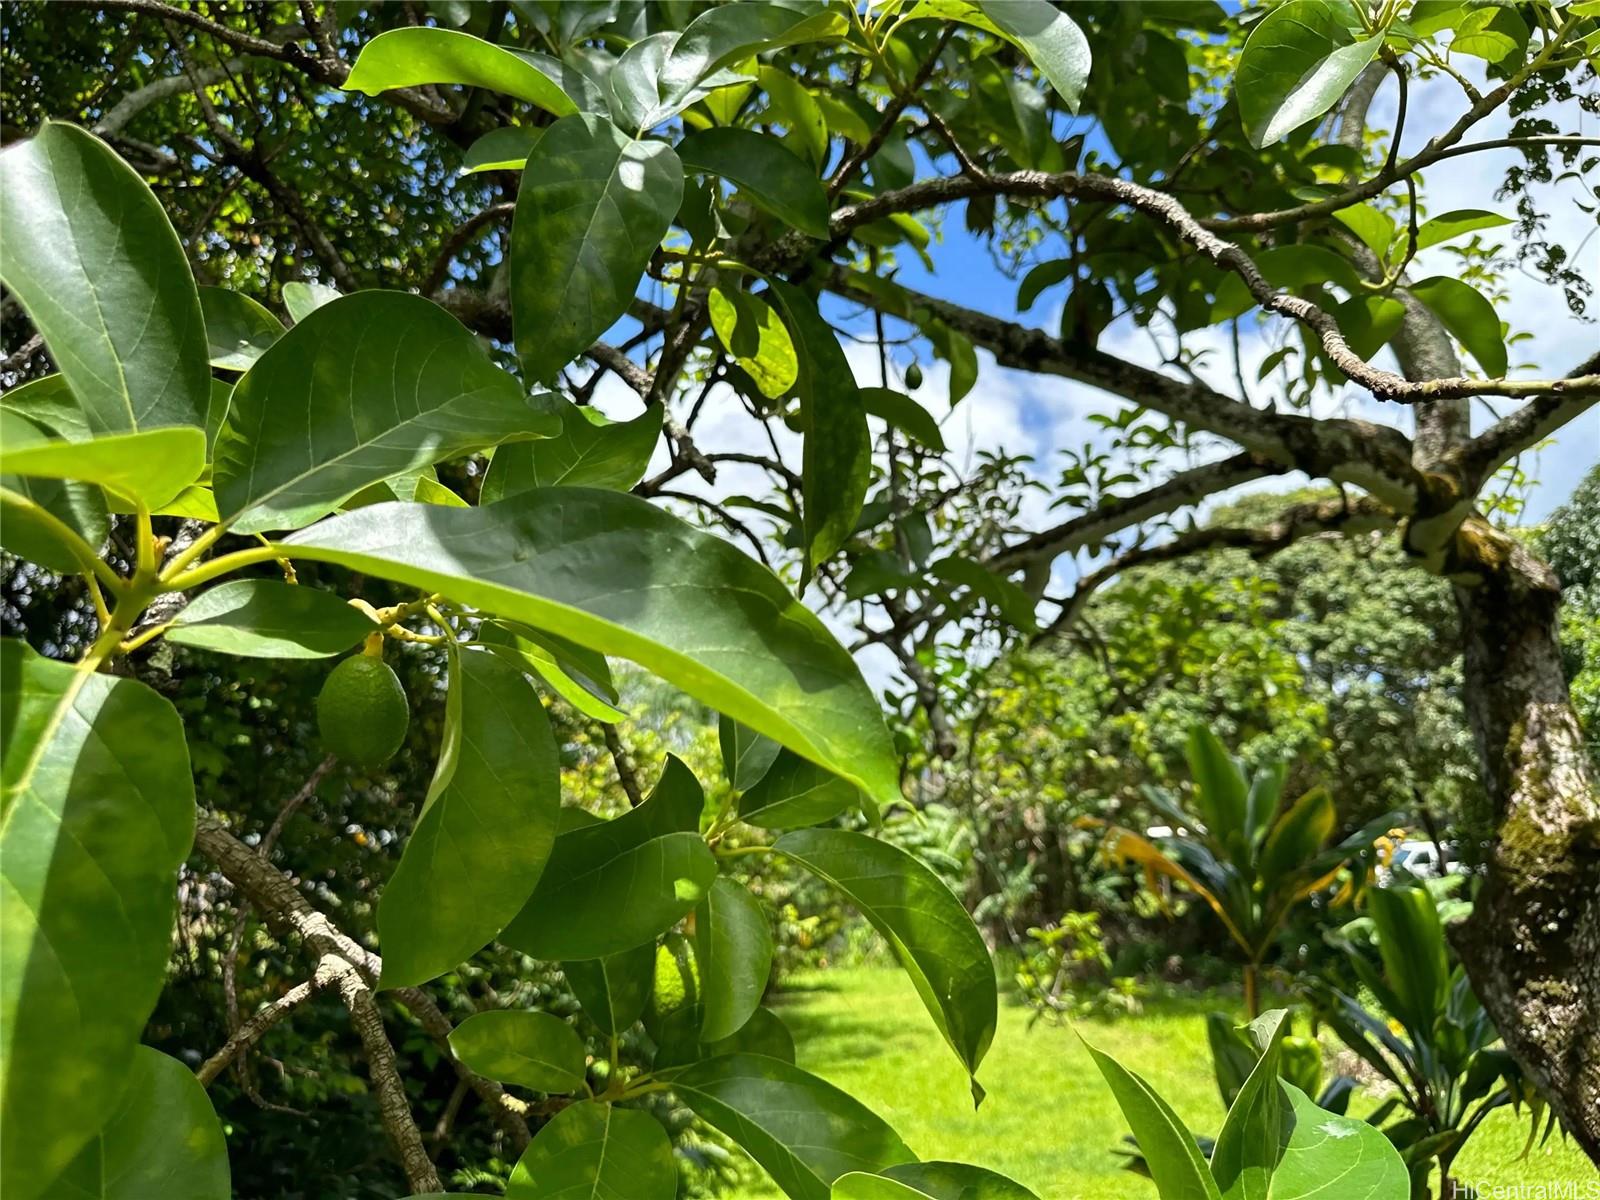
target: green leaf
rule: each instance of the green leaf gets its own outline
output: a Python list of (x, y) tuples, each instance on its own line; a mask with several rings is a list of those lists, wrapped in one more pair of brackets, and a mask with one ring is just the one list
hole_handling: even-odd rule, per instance
[(1465, 209), (1451, 211), (1430, 219), (1422, 224), (1418, 232), (1417, 247), (1419, 251), (1474, 231), (1511, 224), (1510, 218), (1482, 210)]
[(522, 54), (461, 32), (431, 27), (412, 27), (385, 31), (363, 46), (342, 88), (375, 96), (387, 90), (429, 84), (460, 84), (485, 88), (524, 100), (561, 117), (577, 112), (577, 104), (548, 73)]
[(198, 290), (207, 336), (211, 366), (236, 371), (247, 371), (259, 357), (284, 334), (285, 329), (281, 321), (263, 306), (243, 294), (216, 287), (202, 286)]
[(1464, 345), (1487, 375), (1494, 378), (1504, 378), (1508, 367), (1507, 354), (1500, 321), (1491, 303), (1474, 286), (1451, 277), (1436, 276), (1408, 285), (1407, 290), (1429, 308), (1452, 335)]
[(627, 1031), (642, 1015), (653, 987), (656, 951), (654, 943), (646, 942), (639, 947), (603, 958), (562, 962), (561, 967), (571, 990), (586, 1014), (603, 1033), (609, 1036), (617, 1036)]
[(403, 855), (379, 902), (378, 924), (383, 960), (381, 987), (417, 986), (453, 968), (495, 938), (528, 901), (552, 852), (560, 803), (558, 750), (544, 708), (531, 684), (514, 668), (493, 655), (466, 650), (452, 655), (444, 737), (436, 772)]
[(696, 132), (684, 139), (677, 147), (678, 156), (687, 170), (714, 174), (738, 186), (757, 206), (812, 237), (826, 239), (829, 235), (830, 202), (819, 178), (808, 164), (785, 147), (778, 139), (752, 130), (733, 127), (719, 127)]
[(786, 128), (784, 142), (816, 170), (820, 170), (828, 158), (828, 134), (826, 121), (815, 97), (788, 70), (775, 66), (763, 64), (758, 67), (758, 80), (769, 101), (768, 114), (778, 124)]
[(831, 1191), (831, 1200), (931, 1200), (930, 1194), (907, 1183), (896, 1181), (883, 1175), (860, 1172), (850, 1172), (834, 1181)]
[[(1360, 289), (1360, 278), (1350, 261), (1327, 247), (1314, 244), (1292, 244), (1268, 249), (1256, 256), (1256, 263), (1264, 277), (1277, 288), (1295, 290), (1333, 282), (1353, 293)], [(1239, 316), (1256, 306), (1257, 302), (1240, 277), (1231, 274), (1224, 277), (1217, 288), (1210, 319), (1218, 322)]]
[(0, 1133), (0, 1190), (11, 1200), (50, 1195), (52, 1182), (113, 1114), (134, 1063), (136, 1044), (164, 983), (176, 906), (175, 875), (193, 843), (194, 793), (182, 723), (170, 702), (135, 680), (94, 673), (43, 658), (21, 642), (0, 639), (0, 777), (0, 876), (4, 900), (0, 912), (0, 1089), (5, 1117)]
[(639, 417), (615, 423), (593, 408), (556, 400), (561, 422), (560, 435), (534, 441), (510, 443), (497, 450), (484, 478), (479, 503), (488, 504), (537, 488), (559, 485), (600, 487), (628, 491), (642, 479), (660, 435), (663, 411), (661, 405), (649, 405)]
[(341, 298), (341, 293), (335, 288), (316, 282), (294, 281), (283, 285), (282, 292), (283, 301), (292, 321), (297, 324), (303, 321), (313, 312)]
[(883, 1173), (886, 1177), (913, 1186), (936, 1200), (1040, 1200), (1031, 1190), (996, 1172), (980, 1167), (960, 1163), (933, 1161), (899, 1165), (886, 1169)]
[(965, 587), (976, 596), (985, 600), (1004, 616), (1006, 620), (1020, 629), (1032, 633), (1036, 628), (1035, 601), (1021, 587), (975, 560), (962, 555), (951, 555), (930, 565), (929, 571), (936, 578), (955, 585)]
[(546, 131), (543, 127), (509, 126), (491, 131), (476, 140), (465, 153), (460, 171), (462, 175), (499, 170), (522, 170), (528, 158)]
[[(617, 124), (624, 129), (642, 132), (670, 118), (681, 105), (662, 105), (659, 84), (660, 72), (679, 35), (677, 31), (656, 32), (635, 42), (618, 57), (609, 77), (610, 111)], [(699, 93), (691, 93), (684, 99), (698, 98)]]
[(1351, 9), (1328, 0), (1292, 0), (1269, 13), (1253, 27), (1241, 53), (1234, 83), (1241, 119), (1250, 144), (1258, 148), (1279, 140), (1328, 111), (1340, 100), (1359, 74), (1373, 60), (1384, 42), (1381, 36), (1358, 38), (1346, 25), (1345, 16)]
[(205, 433), (199, 428), (170, 427), (125, 434), (108, 434), (88, 441), (34, 440), (38, 433), (18, 425), (16, 415), (0, 410), (0, 429), (5, 434), (0, 446), (0, 473), (38, 478), (69, 479), (96, 484), (130, 504), (156, 509), (171, 500), (202, 473), (205, 462)]
[(79, 573), (92, 568), (75, 553), (74, 549), (53, 525), (39, 517), (38, 512), (13, 503), (13, 494), (30, 500), (75, 531), (92, 550), (97, 552), (110, 531), (104, 495), (98, 488), (80, 482), (0, 475), (0, 545), (11, 553), (60, 574)]
[(742, 793), (739, 803), (739, 816), (746, 823), (768, 829), (790, 829), (821, 824), (863, 803), (860, 791), (853, 783), (788, 750), (780, 750), (761, 777)]
[(584, 714), (605, 723), (615, 723), (628, 715), (616, 707), (618, 697), (605, 656), (560, 638), (516, 623), (490, 622), (480, 627), (479, 640), (485, 647), (510, 662), (520, 670), (535, 675), (556, 693)]
[(267, 351), (238, 383), (215, 449), (214, 486), (220, 514), (242, 532), (298, 527), (326, 514), (364, 487), (395, 475), (514, 438), (553, 435), (561, 428), (549, 394), (526, 396), (517, 380), (494, 364), (476, 338), (447, 313), (423, 297), (374, 290), (342, 298), (309, 314)]
[(1019, 312), (1028, 311), (1043, 291), (1072, 277), (1075, 265), (1071, 259), (1057, 259), (1041, 263), (1031, 269), (1023, 279), (1019, 287), (1016, 305)]
[(1334, 829), (1336, 822), (1335, 804), (1325, 788), (1315, 787), (1303, 794), (1270, 828), (1258, 865), (1258, 875), (1266, 887), (1272, 888), (1279, 879), (1303, 867), (1320, 848)]
[(780, 1018), (768, 1008), (758, 1008), (748, 1021), (732, 1036), (717, 1042), (703, 1043), (700, 1057), (734, 1054), (754, 1054), (778, 1059), (792, 1065), (796, 1057), (793, 1036)]
[[(39, 427), (42, 435), (52, 435), (72, 441), (89, 441), (95, 436), (82, 409), (63, 375), (58, 373), (41, 377), (15, 387), (0, 395), (0, 419), (6, 413), (20, 415)], [(31, 441), (41, 439), (28, 434), (24, 440)]]
[(885, 387), (862, 387), (860, 394), (865, 411), (899, 429), (933, 451), (943, 453), (946, 448), (938, 423), (927, 410), (905, 393)]
[(1518, 65), (1525, 56), (1529, 35), (1527, 23), (1509, 6), (1487, 5), (1468, 12), (1463, 20), (1456, 24), (1450, 47), (1450, 54), (1467, 54), (1504, 67), (1510, 59), (1512, 65)]
[(204, 428), (211, 392), (205, 327), (195, 286), (182, 246), (158, 201), (140, 177), (99, 139), (72, 125), (46, 121), (36, 136), (0, 151), (0, 276), (24, 306), (83, 411), (88, 431), (98, 435), (176, 426)]
[(978, 7), (1002, 35), (1022, 49), (1051, 84), (1070, 112), (1077, 115), (1091, 67), (1091, 53), (1087, 39), (1077, 24), (1048, 0), (979, 0)]
[(1398, 1005), (1394, 1013), (1418, 1041), (1430, 1040), (1437, 1020), (1444, 1011), (1449, 987), (1449, 966), (1442, 927), (1432, 895), (1423, 887), (1390, 887), (1370, 889), (1367, 893), (1369, 912), (1375, 927), (1386, 980)]
[(1221, 843), (1225, 844), (1243, 833), (1247, 816), (1249, 785), (1242, 770), (1216, 735), (1203, 725), (1194, 725), (1190, 731), (1185, 752), (1194, 783), (1194, 801), (1208, 832)]
[(851, 535), (859, 517), (870, 475), (871, 443), (864, 410), (852, 370), (835, 335), (810, 296), (790, 284), (773, 281), (768, 285), (784, 316), (797, 352), (800, 373), (796, 390), (801, 400), (799, 415), (803, 439), (802, 477), (805, 577), (833, 555)]
[(710, 8), (691, 21), (677, 40), (660, 71), (658, 86), (663, 105), (673, 108), (686, 100), (693, 88), (718, 68), (749, 58), (761, 51), (841, 36), (847, 28), (848, 18), (830, 9), (824, 0), (767, 0), (763, 3), (726, 5)]
[[(970, 1074), (976, 1071), (990, 1043), (997, 1022), (997, 995), (994, 968), (982, 938), (962, 904), (932, 870), (906, 851), (862, 834), (839, 830), (808, 829), (784, 834), (773, 848), (837, 889), (882, 934), (911, 979), (933, 1019)], [(975, 1097), (982, 1098), (974, 1080)]]
[(138, 1046), (115, 1110), (102, 1128), (56, 1182), (51, 1194), (59, 1200), (149, 1200), (153, 1197), (181, 1197), (185, 1200), (228, 1200), (232, 1196), (229, 1160), (222, 1128), (204, 1088), (185, 1064), (147, 1046)]
[(877, 703), (848, 653), (775, 576), (725, 541), (699, 531), (634, 496), (596, 489), (543, 488), (484, 508), (456, 509), (401, 503), (376, 505), (332, 518), (285, 541), (290, 557), (334, 562), (426, 589), (601, 651), (633, 660), (694, 697), (859, 785), (883, 805), (900, 798), (898, 765)]
[(528, 379), (547, 382), (626, 312), (649, 260), (678, 211), (683, 191), (682, 169), (674, 152), (662, 142), (632, 140), (603, 117), (579, 113), (553, 123), (528, 158), (518, 196), (511, 237), (511, 298), (516, 350)]
[(794, 344), (787, 329), (775, 311), (761, 298), (739, 289), (713, 287), (708, 296), (708, 309), (713, 328), (727, 352), (750, 376), (764, 396), (774, 399), (784, 396), (792, 389), (798, 377), (799, 367)]
[(368, 615), (331, 592), (275, 580), (251, 579), (224, 582), (198, 595), (173, 620), (165, 638), (169, 641), (239, 656), (262, 658), (320, 658), (341, 654), (379, 628)]
[(672, 1088), (692, 1111), (738, 1143), (769, 1175), (790, 1200), (829, 1200), (829, 1185), (841, 1175), (854, 1171), (871, 1171), (914, 1160), (914, 1156), (888, 1125), (855, 1099), (822, 1080), (778, 1059), (745, 1054), (708, 1058), (667, 1076)]
[(506, 1200), (674, 1200), (678, 1177), (670, 1142), (662, 1126), (649, 1113), (588, 1101), (565, 1108), (540, 1129), (512, 1173), (505, 1190)]
[(724, 714), (719, 719), (719, 741), (726, 777), (734, 790), (742, 792), (750, 790), (766, 775), (782, 749), (778, 743), (745, 727)]
[(773, 939), (768, 919), (759, 902), (746, 888), (732, 879), (717, 877), (696, 911), (695, 932), (697, 956), (700, 965), (703, 1012), (701, 1036), (706, 1043), (719, 1041), (736, 1035), (758, 1009), (769, 980), (773, 953)]
[(562, 1095), (583, 1089), (586, 1077), (584, 1044), (572, 1027), (559, 1018), (546, 1012), (504, 1009), (476, 1013), (459, 1024), (449, 1035), (450, 1046), (462, 1063), (490, 1079), (519, 1085), (544, 1093)]
[(1321, 1200), (1329, 1195), (1331, 1181), (1337, 1181), (1338, 1200), (1399, 1200), (1411, 1194), (1407, 1170), (1401, 1155), (1382, 1130), (1364, 1121), (1324, 1111), (1294, 1085), (1279, 1083), (1292, 1108), (1292, 1124), (1272, 1181), (1271, 1200)]
[(1252, 1040), (1261, 1053), (1228, 1112), (1210, 1159), (1211, 1173), (1225, 1200), (1268, 1200), (1273, 1193), (1273, 1176), (1281, 1154), (1280, 1131), (1288, 1112), (1287, 1100), (1279, 1088), (1281, 1045), (1288, 1010), (1276, 1009), (1263, 1014), (1249, 1025)]
[(1394, 238), (1396, 227), (1393, 218), (1368, 204), (1359, 204), (1333, 212), (1334, 218), (1353, 232), (1380, 260), (1385, 257)]
[(1131, 1128), (1162, 1200), (1222, 1200), (1221, 1193), (1202, 1156), (1194, 1137), (1164, 1100), (1139, 1076), (1125, 1069), (1108, 1055), (1085, 1043), (1112, 1092), (1124, 1117)]
[[(534, 957), (550, 961), (584, 960), (611, 956), (645, 944), (672, 927), (698, 904), (716, 877), (716, 864), (697, 832), (663, 832), (658, 824), (662, 810), (671, 803), (666, 797), (656, 796), (619, 817), (558, 835), (543, 875), (523, 909), (502, 933), (501, 941)], [(617, 905), (618, 895), (628, 896), (627, 905)]]

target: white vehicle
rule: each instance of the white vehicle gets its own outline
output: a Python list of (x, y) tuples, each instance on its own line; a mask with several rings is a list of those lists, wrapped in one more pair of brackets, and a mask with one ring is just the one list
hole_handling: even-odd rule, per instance
[[(1462, 867), (1451, 845), (1447, 843), (1442, 847), (1430, 840), (1408, 840), (1400, 843), (1387, 866), (1379, 870), (1380, 883), (1387, 884), (1397, 870), (1402, 868), (1416, 879), (1431, 879), (1461, 872)], [(1444, 863), (1440, 862), (1440, 849), (1445, 854)]]

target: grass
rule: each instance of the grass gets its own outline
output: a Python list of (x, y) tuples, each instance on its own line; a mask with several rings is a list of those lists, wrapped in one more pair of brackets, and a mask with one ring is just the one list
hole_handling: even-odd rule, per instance
[[(1153, 1188), (1120, 1168), (1121, 1159), (1111, 1152), (1127, 1129), (1089, 1056), (1073, 1030), (1041, 1022), (1028, 1029), (1028, 1011), (1002, 1001), (999, 1029), (979, 1075), (989, 1094), (980, 1111), (974, 1112), (963, 1072), (929, 1020), (904, 974), (889, 969), (838, 969), (798, 976), (778, 1001), (778, 1010), (796, 1036), (800, 1065), (853, 1095), (887, 1120), (920, 1158), (961, 1160), (997, 1169), (1033, 1189), (1044, 1200), (1156, 1200)], [(1086, 1038), (1150, 1080), (1195, 1132), (1216, 1133), (1224, 1113), (1213, 1080), (1204, 1029), (1205, 1011), (1237, 1008), (1237, 996), (1199, 995), (1149, 1001), (1143, 1015), (1082, 1022), (1077, 1028)], [(1586, 1183), (1598, 1175), (1579, 1150), (1556, 1139), (1519, 1163), (1527, 1125), (1503, 1110), (1484, 1124), (1457, 1163), (1460, 1178), (1496, 1184)], [(741, 1192), (737, 1200), (765, 1200), (780, 1195), (768, 1185)]]

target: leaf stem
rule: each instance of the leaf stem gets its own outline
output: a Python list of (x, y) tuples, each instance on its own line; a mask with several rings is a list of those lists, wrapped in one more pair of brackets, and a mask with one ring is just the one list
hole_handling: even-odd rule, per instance
[(227, 554), (178, 574), (173, 574), (170, 570), (162, 575), (160, 590), (164, 592), (183, 591), (244, 567), (266, 562), (279, 561), (286, 557), (280, 545), (272, 544)]
[(11, 489), (0, 487), (0, 493), (6, 505), (21, 509), (61, 540), (79, 563), (81, 574), (94, 577), (115, 596), (122, 596), (125, 581), (95, 553), (94, 549), (73, 529), (53, 513), (28, 497)]

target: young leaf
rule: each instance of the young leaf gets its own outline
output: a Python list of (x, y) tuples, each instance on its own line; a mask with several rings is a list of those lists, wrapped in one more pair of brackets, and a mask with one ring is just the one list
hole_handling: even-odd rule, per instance
[(464, 154), (460, 173), (464, 175), (497, 170), (522, 170), (528, 157), (545, 132), (545, 127), (521, 126), (509, 126), (494, 130), (477, 139)]
[(823, 240), (829, 236), (829, 202), (820, 180), (812, 169), (774, 137), (743, 128), (721, 127), (695, 132), (678, 144), (677, 153), (686, 169), (716, 175), (738, 186), (756, 205), (803, 232)]
[(478, 635), (481, 644), (524, 672), (536, 675), (558, 695), (586, 715), (607, 724), (624, 719), (627, 714), (616, 707), (618, 697), (605, 657), (561, 638), (513, 622), (485, 622)]
[(860, 393), (864, 409), (869, 414), (885, 421), (935, 452), (943, 453), (946, 449), (938, 423), (928, 411), (905, 393), (884, 387), (862, 387)]
[(1125, 1069), (1108, 1055), (1085, 1043), (1110, 1088), (1135, 1138), (1162, 1200), (1222, 1200), (1222, 1196), (1193, 1136), (1165, 1101), (1139, 1076)]
[(504, 1009), (479, 1012), (465, 1019), (450, 1033), (449, 1042), (456, 1056), (471, 1069), (488, 1078), (527, 1087), (539, 1092), (562, 1095), (580, 1090), (585, 1084), (585, 1046), (570, 1024), (546, 1012)]
[(444, 737), (439, 764), (403, 856), (379, 901), (378, 924), (383, 960), (382, 987), (417, 986), (456, 966), (497, 936), (529, 899), (552, 852), (560, 803), (558, 752), (547, 716), (531, 684), (516, 669), (492, 655), (468, 650), (452, 655)]
[(331, 592), (276, 580), (252, 579), (226, 581), (198, 595), (172, 621), (166, 640), (244, 657), (275, 658), (320, 658), (341, 654), (378, 629), (376, 623), (362, 611)]
[(182, 723), (171, 703), (137, 681), (83, 670), (44, 658), (19, 641), (0, 639), (0, 709), (5, 715), (0, 812), (0, 871), (5, 898), (0, 917), (0, 1086), (7, 1112), (0, 1133), (0, 1192), (19, 1200), (48, 1195), (57, 1176), (115, 1112), (147, 1019), (163, 986), (176, 907), (175, 878), (194, 838), (194, 793)]
[(527, 159), (512, 227), (510, 259), (512, 315), (517, 352), (528, 379), (546, 382), (625, 313), (647, 264), (679, 208), (683, 187), (682, 168), (670, 147), (660, 142), (632, 140), (603, 117), (576, 113), (552, 124)]
[(857, 1101), (826, 1082), (778, 1059), (745, 1054), (708, 1058), (668, 1075), (673, 1090), (692, 1111), (735, 1141), (761, 1165), (790, 1200), (829, 1200), (830, 1183), (847, 1172), (875, 1170), (914, 1160), (914, 1156), (887, 1124)]
[(884, 805), (900, 796), (898, 765), (876, 701), (848, 654), (776, 577), (729, 544), (691, 527), (634, 496), (595, 489), (543, 488), (485, 508), (455, 509), (400, 503), (377, 505), (334, 517), (285, 541), (288, 556), (340, 563), (387, 579), (439, 591), (463, 603), (543, 629), (607, 654), (630, 658), (705, 703), (855, 783)]
[(505, 1200), (572, 1200), (579, 1197), (608, 1200), (674, 1200), (678, 1177), (670, 1141), (661, 1125), (648, 1113), (596, 1102), (586, 1102), (566, 1107), (538, 1132), (513, 1171), (506, 1185)]
[(655, 945), (648, 942), (634, 949), (602, 958), (561, 962), (561, 967), (570, 988), (586, 1014), (605, 1035), (618, 1036), (631, 1027), (641, 1016), (649, 999), (654, 979)]
[(979, 0), (978, 7), (1002, 35), (1022, 49), (1049, 81), (1070, 112), (1077, 114), (1091, 67), (1091, 53), (1087, 39), (1075, 22), (1048, 0)]
[[(994, 968), (982, 938), (962, 904), (932, 870), (904, 850), (862, 834), (839, 830), (808, 829), (784, 834), (773, 848), (837, 889), (883, 935), (912, 980), (930, 1015), (969, 1073), (975, 1073), (990, 1044), (997, 1023), (997, 994)], [(975, 1098), (981, 1099), (982, 1091), (973, 1080)]]
[(229, 413), (216, 442), (214, 476), (218, 510), (241, 531), (296, 528), (322, 516), (369, 484), (512, 438), (556, 435), (561, 427), (548, 393), (527, 397), (514, 377), (495, 366), (477, 340), (449, 314), (421, 296), (373, 290), (344, 297), (313, 311), (269, 349), (235, 387)]
[(663, 411), (660, 405), (649, 405), (639, 417), (615, 423), (593, 408), (557, 400), (562, 426), (560, 435), (529, 442), (512, 442), (498, 449), (483, 480), (480, 503), (487, 504), (539, 487), (559, 485), (601, 487), (627, 492), (642, 479), (660, 435)]
[(852, 783), (787, 750), (780, 750), (762, 776), (744, 792), (739, 801), (739, 813), (742, 820), (758, 827), (773, 829), (800, 828), (828, 821), (863, 802), (859, 789)]
[(211, 366), (229, 370), (247, 371), (262, 354), (284, 334), (285, 328), (275, 315), (246, 295), (216, 287), (202, 286), (198, 290), (207, 337)]
[(1378, 946), (1384, 967), (1384, 975), (1397, 1003), (1394, 1013), (1417, 1038), (1428, 1039), (1445, 1008), (1450, 975), (1443, 930), (1433, 896), (1424, 888), (1416, 887), (1371, 888), (1367, 893), (1370, 914), (1378, 935)]
[(708, 309), (713, 328), (727, 352), (750, 377), (764, 396), (774, 400), (788, 394), (798, 378), (799, 367), (794, 344), (787, 329), (774, 310), (761, 298), (739, 289), (713, 287), (708, 296)]
[(1211, 1155), (1210, 1169), (1224, 1200), (1267, 1200), (1273, 1193), (1273, 1176), (1280, 1158), (1283, 1131), (1288, 1115), (1287, 1101), (1279, 1086), (1280, 1049), (1288, 1010), (1275, 1009), (1252, 1021), (1249, 1033), (1260, 1055), (1229, 1109)]
[(553, 77), (525, 55), (462, 32), (432, 27), (412, 27), (385, 31), (363, 46), (343, 88), (375, 96), (387, 90), (427, 84), (460, 84), (485, 88), (524, 100), (560, 117), (575, 113), (579, 108)]
[(888, 1178), (911, 1185), (936, 1200), (1040, 1200), (1031, 1190), (994, 1171), (961, 1163), (933, 1161), (900, 1165), (888, 1168), (882, 1174)]
[(1209, 833), (1222, 843), (1242, 834), (1247, 816), (1249, 786), (1240, 767), (1217, 736), (1208, 727), (1196, 725), (1191, 728), (1186, 748), (1186, 756), (1195, 786), (1194, 801)]
[(156, 198), (140, 177), (98, 138), (72, 125), (46, 121), (35, 136), (0, 151), (0, 277), (25, 307), (81, 408), (91, 434), (123, 433), (174, 425), (204, 428), (211, 394), (206, 333), (195, 285), (180, 241)]
[(168, 427), (132, 433), (103, 435), (83, 442), (42, 438), (32, 426), (23, 427), (15, 414), (0, 409), (0, 473), (37, 478), (66, 479), (96, 484), (126, 503), (156, 510), (170, 501), (203, 472), (206, 457), (205, 434), (201, 428)]
[(1494, 378), (1503, 378), (1509, 365), (1500, 320), (1490, 302), (1472, 285), (1448, 276), (1435, 276), (1409, 285), (1407, 290), (1426, 305), (1473, 356), (1487, 375)]
[(1383, 43), (1382, 36), (1358, 37), (1345, 23), (1349, 7), (1330, 0), (1291, 0), (1264, 16), (1251, 31), (1240, 56), (1235, 85), (1242, 123), (1250, 143), (1258, 148), (1277, 141), (1325, 113), (1337, 103), (1365, 67), (1374, 59)]
[(204, 1088), (185, 1064), (149, 1047), (138, 1045), (115, 1109), (106, 1123), (56, 1182), (51, 1194), (59, 1200), (148, 1200), (152, 1197), (182, 1197), (186, 1200), (228, 1200), (232, 1195), (229, 1161), (223, 1130)]
[(742, 792), (750, 790), (763, 778), (781, 751), (781, 746), (774, 741), (750, 730), (723, 714), (719, 720), (719, 741), (726, 778), (734, 790)]
[(63, 575), (92, 569), (80, 549), (63, 537), (55, 524), (41, 517), (37, 509), (17, 503), (15, 497), (30, 501), (77, 534), (92, 552), (98, 550), (109, 533), (109, 521), (104, 494), (94, 486), (73, 481), (0, 475), (0, 546), (19, 557)]
[(697, 957), (700, 964), (703, 1011), (701, 1038), (707, 1042), (719, 1041), (735, 1035), (755, 1014), (768, 984), (773, 954), (771, 927), (759, 901), (744, 887), (730, 878), (717, 877), (696, 911), (695, 930)]
[(834, 333), (808, 295), (790, 284), (773, 281), (769, 285), (790, 329), (799, 362), (800, 419), (804, 438), (802, 466), (804, 504), (805, 576), (832, 556), (853, 533), (864, 500), (870, 471), (871, 442), (854, 375)]

